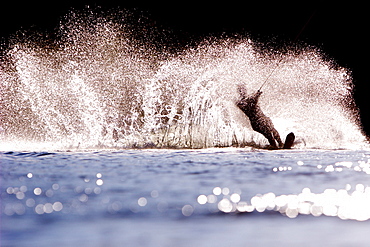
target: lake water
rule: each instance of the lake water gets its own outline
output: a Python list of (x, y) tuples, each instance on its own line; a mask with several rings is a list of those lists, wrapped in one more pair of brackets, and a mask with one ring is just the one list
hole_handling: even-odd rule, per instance
[(61, 152), (1, 152), (1, 246), (221, 246), (266, 246), (276, 244), (282, 245), (319, 246), (367, 246), (369, 242), (368, 232), (370, 221), (370, 189), (369, 185), (370, 151), (330, 150), (289, 150), (269, 151), (246, 148), (216, 148), (212, 149), (186, 150), (166, 149), (77, 151)]
[[(179, 47), (171, 33), (155, 27), (149, 18), (122, 10), (101, 11), (88, 8), (84, 10), (72, 10), (63, 17), (53, 33), (34, 33), (30, 30), (18, 32), (1, 45), (0, 70), (0, 118), (1, 246), (274, 246), (369, 246), (370, 208), (370, 148), (362, 129), (357, 109), (353, 97), (353, 83), (350, 70), (339, 66), (319, 48), (303, 44), (282, 44), (279, 48), (253, 40), (248, 35), (208, 37), (201, 42)], [(292, 150), (266, 151), (267, 140), (252, 129), (249, 120), (236, 105), (239, 98), (238, 85), (243, 85), (251, 94), (263, 86), (259, 103), (262, 110), (271, 120), (284, 141), (287, 134), (294, 131), (297, 142)]]

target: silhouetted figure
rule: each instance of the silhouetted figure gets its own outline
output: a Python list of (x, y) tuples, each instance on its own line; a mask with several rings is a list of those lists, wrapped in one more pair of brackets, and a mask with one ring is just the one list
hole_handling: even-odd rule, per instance
[(294, 145), (295, 137), (294, 133), (292, 132), (290, 132), (287, 136), (284, 144), (283, 149), (289, 149)]
[(265, 115), (264, 114), (259, 106), (258, 101), (260, 96), (262, 92), (258, 90), (255, 94), (247, 95), (246, 89), (242, 86), (239, 86), (238, 89), (241, 96), (241, 99), (237, 102), (237, 106), (247, 115), (250, 121), (252, 127), (254, 131), (258, 132), (265, 136), (268, 140), (272, 148), (276, 148), (283, 147), (283, 143), (282, 142), (279, 134), (275, 128), (270, 118)]

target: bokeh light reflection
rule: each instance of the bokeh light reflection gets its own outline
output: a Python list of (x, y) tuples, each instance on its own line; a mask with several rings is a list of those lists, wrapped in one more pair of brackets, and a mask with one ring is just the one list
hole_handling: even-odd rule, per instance
[(37, 195), (41, 195), (42, 191), (42, 189), (40, 188), (35, 188), (34, 190), (34, 194)]
[[(81, 184), (74, 186), (63, 185), (54, 180), (50, 183), (46, 185), (42, 183), (48, 181), (41, 177), (34, 176), (30, 171), (26, 176), (30, 179), (32, 178), (32, 182), (25, 180), (19, 180), (20, 182), (24, 182), (25, 184), (17, 186), (10, 186), (6, 187), (1, 195), (2, 199), (7, 199), (0, 209), (1, 213), (8, 216), (21, 215), (32, 213), (38, 215), (46, 215), (61, 212), (65, 214), (71, 213), (82, 214), (84, 211), (92, 209), (92, 205), (96, 205), (95, 197), (100, 194), (101, 195), (103, 182), (101, 173), (95, 174), (96, 180), (87, 178), (83, 175), (83, 184)], [(120, 209), (117, 205), (113, 205), (113, 209), (117, 211)], [(141, 205), (144, 206), (145, 202), (141, 200)], [(63, 201), (64, 196), (68, 198), (68, 200)]]
[(194, 210), (193, 206), (189, 205), (186, 205), (182, 207), (182, 214), (187, 217), (191, 216), (193, 214)]
[(207, 200), (207, 196), (205, 195), (199, 195), (197, 199), (198, 203), (202, 205), (202, 204), (206, 204), (208, 199)]
[[(225, 195), (221, 195), (221, 187), (213, 188), (213, 192), (220, 192), (219, 197), (213, 195), (214, 199), (217, 204), (218, 210), (225, 213), (242, 213), (255, 211), (261, 213), (268, 211), (276, 211), (290, 218), (295, 218), (300, 215), (311, 215), (317, 217), (322, 215), (326, 216), (337, 217), (344, 220), (350, 220), (365, 221), (370, 219), (370, 187), (360, 184), (352, 187), (356, 188), (351, 192), (352, 185), (347, 184), (344, 189), (337, 190), (329, 188), (320, 193), (313, 193), (310, 188), (304, 188), (301, 193), (297, 194), (280, 195), (278, 196), (271, 192), (264, 194), (257, 194), (250, 199), (250, 202), (241, 200), (240, 193), (234, 193)], [(208, 203), (214, 203), (214, 201), (210, 202), (209, 196), (203, 195), (199, 195), (197, 201), (200, 205), (204, 205)], [(350, 166), (350, 164), (346, 163), (341, 165)]]
[(138, 199), (138, 205), (142, 207), (146, 206), (147, 204), (147, 199), (144, 197), (142, 197)]

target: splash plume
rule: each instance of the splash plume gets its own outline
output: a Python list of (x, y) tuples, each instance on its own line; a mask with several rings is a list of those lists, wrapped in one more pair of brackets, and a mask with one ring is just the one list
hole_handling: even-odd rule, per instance
[(234, 103), (238, 100), (237, 85), (242, 84), (251, 92), (256, 91), (279, 62), (279, 67), (269, 78), (270, 82), (263, 88), (264, 93), (260, 100), (261, 107), (283, 137), (292, 130), (301, 142), (301, 147), (318, 148), (343, 148), (363, 146), (365, 142), (352, 94), (353, 85), (350, 73), (347, 69), (336, 66), (334, 62), (326, 59), (318, 49), (312, 47), (288, 48), (283, 52), (268, 52), (258, 43), (248, 38), (212, 38), (174, 54), (161, 37), (161, 33), (134, 18), (127, 12), (114, 11), (103, 13), (89, 10), (84, 12), (72, 11), (62, 20), (55, 39), (51, 42), (25, 37), (16, 39), (7, 48), (0, 67), (1, 105), (1, 144), (13, 148), (23, 144), (52, 145), (56, 148), (110, 148), (157, 147), (197, 148), (227, 146), (266, 145), (267, 141), (259, 134), (253, 131), (247, 119)]

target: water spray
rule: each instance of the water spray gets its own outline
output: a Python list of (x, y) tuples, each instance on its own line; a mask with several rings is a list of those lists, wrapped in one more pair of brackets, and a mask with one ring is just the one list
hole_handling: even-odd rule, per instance
[[(117, 13), (113, 22), (109, 16), (102, 19), (88, 13), (79, 15), (71, 13), (61, 28), (61, 36), (55, 49), (44, 49), (37, 41), (19, 40), (16, 47), (8, 47), (9, 60), (0, 62), (0, 149), (7, 150), (33, 149), (35, 144), (58, 150), (77, 148), (81, 149), (157, 147), (194, 148), (265, 145), (265, 137), (256, 134), (240, 116), (240, 111), (235, 107), (233, 87), (236, 81), (248, 81), (246, 88), (264, 88), (278, 68), (284, 80), (279, 82), (279, 87), (269, 87), (269, 99), (261, 102), (283, 136), (292, 130), (305, 140), (306, 147), (337, 148), (362, 144), (365, 140), (352, 105), (352, 80), (346, 69), (339, 67), (333, 68), (330, 61), (323, 59), (319, 50), (313, 47), (274, 58), (266, 54), (257, 53), (254, 44), (248, 39), (234, 40), (219, 38), (211, 44), (205, 44), (194, 49), (187, 49), (177, 56), (163, 55), (163, 51), (152, 50), (152, 39), (138, 40), (131, 34), (136, 26)], [(281, 70), (284, 60), (289, 62), (289, 69)], [(289, 92), (289, 97), (281, 97), (281, 91)]]
[(280, 58), (280, 59), (275, 67), (268, 76), (258, 90), (259, 91), (261, 91), (262, 87), (268, 82), (268, 80), (271, 76), (276, 70), (279, 66), (282, 60), (282, 58)]

